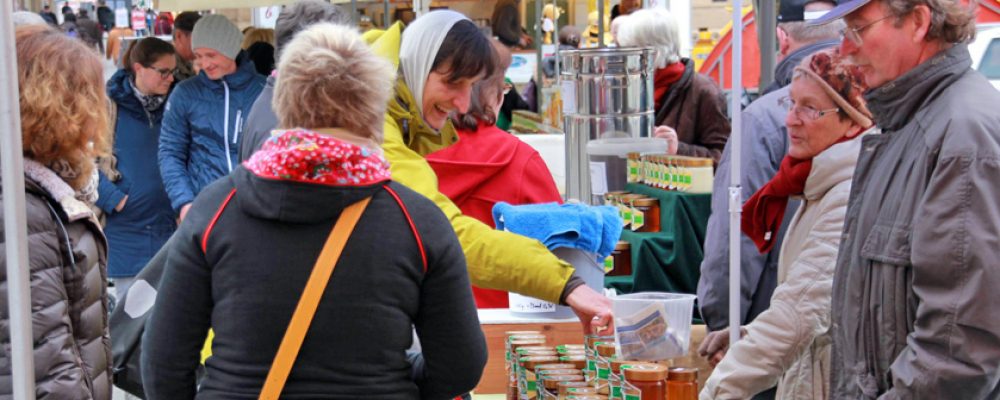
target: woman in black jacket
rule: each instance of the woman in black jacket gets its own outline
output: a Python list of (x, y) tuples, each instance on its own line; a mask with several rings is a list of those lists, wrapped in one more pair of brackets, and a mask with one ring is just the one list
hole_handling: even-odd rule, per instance
[[(345, 207), (369, 197), (371, 201), (348, 240), (323, 295), (282, 394), (287, 397), (341, 399), (446, 399), (473, 389), (486, 362), (485, 344), (472, 298), (462, 250), (448, 221), (434, 203), (390, 179), (388, 165), (380, 153), (383, 117), (395, 77), (391, 65), (374, 54), (351, 27), (319, 23), (300, 33), (283, 50), (273, 101), (281, 129), (249, 161), (201, 192), (179, 230), (179, 245), (171, 251), (143, 342), (142, 369), (144, 386), (149, 399), (257, 398), (313, 266), (331, 229)], [(411, 325), (420, 337), (425, 361), (424, 373), (413, 378), (405, 353), (412, 343)], [(209, 326), (215, 331), (211, 357), (205, 362), (206, 378), (196, 388), (195, 371)]]

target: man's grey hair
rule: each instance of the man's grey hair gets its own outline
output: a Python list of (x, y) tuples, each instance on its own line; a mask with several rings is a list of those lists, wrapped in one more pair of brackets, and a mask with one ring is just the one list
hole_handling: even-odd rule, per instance
[(652, 47), (655, 51), (655, 61), (656, 69), (680, 61), (678, 23), (673, 15), (666, 9), (652, 8), (639, 10), (630, 13), (618, 29), (616, 40), (621, 47)]
[(20, 26), (31, 25), (47, 25), (47, 22), (39, 15), (35, 13), (27, 11), (17, 11), (12, 14), (12, 17), (15, 28)]
[(896, 17), (897, 21), (896, 26), (900, 26), (900, 19), (913, 11), (916, 6), (925, 5), (930, 9), (931, 17), (929, 29), (926, 35), (926, 40), (937, 40), (947, 43), (968, 43), (975, 39), (976, 29), (976, 19), (975, 12), (979, 2), (971, 1), (967, 5), (960, 1), (948, 0), (881, 0), (888, 13)]
[(296, 34), (312, 24), (323, 22), (338, 24), (352, 24), (352, 17), (349, 12), (338, 6), (318, 0), (301, 0), (283, 9), (277, 19), (275, 29), (275, 56), (279, 55), (284, 45), (288, 43)]

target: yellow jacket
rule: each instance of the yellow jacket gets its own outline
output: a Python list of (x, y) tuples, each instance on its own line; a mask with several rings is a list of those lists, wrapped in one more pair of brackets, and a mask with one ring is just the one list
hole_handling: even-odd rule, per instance
[[(450, 220), (465, 253), (471, 282), (479, 287), (511, 291), (556, 303), (572, 274), (573, 268), (553, 255), (539, 241), (507, 232), (498, 231), (475, 219), (464, 215), (446, 196), (439, 192), (437, 177), (423, 156), (453, 144), (458, 139), (450, 123), (438, 133), (426, 125), (408, 88), (400, 77), (389, 105), (384, 125), (384, 153), (391, 165), (392, 178), (434, 201)], [(376, 53), (388, 59), (398, 68), (402, 25), (397, 23), (385, 31), (369, 31), (364, 36)]]

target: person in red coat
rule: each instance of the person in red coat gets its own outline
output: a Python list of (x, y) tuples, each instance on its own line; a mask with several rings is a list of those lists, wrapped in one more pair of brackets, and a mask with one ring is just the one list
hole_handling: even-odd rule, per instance
[[(427, 156), (427, 160), (436, 173), (440, 191), (447, 196), (466, 214), (494, 227), (491, 208), (500, 201), (516, 205), (555, 202), (563, 202), (550, 171), (537, 151), (511, 134), (495, 126), (497, 118), (504, 95), (504, 72), (511, 62), (511, 54), (502, 44), (494, 39), (494, 56), (498, 58), (502, 66), (494, 75), (486, 77), (473, 86), (468, 113), (452, 116), (451, 120), (459, 136), (459, 141), (451, 146)], [(507, 292), (481, 288), (473, 286), (473, 292), (478, 308), (506, 308), (508, 304)]]

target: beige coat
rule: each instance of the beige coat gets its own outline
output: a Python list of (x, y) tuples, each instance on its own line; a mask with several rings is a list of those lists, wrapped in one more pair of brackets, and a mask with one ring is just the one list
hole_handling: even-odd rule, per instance
[(772, 297), (770, 307), (746, 327), (745, 337), (732, 347), (710, 377), (700, 395), (700, 399), (746, 399), (778, 383), (778, 399), (827, 399), (831, 340), (829, 335), (832, 281), (851, 184), (851, 180), (860, 148), (860, 139), (855, 139), (832, 147), (815, 157), (805, 188), (802, 205), (790, 223), (779, 257), (778, 285)]

